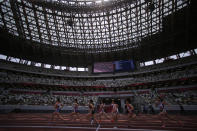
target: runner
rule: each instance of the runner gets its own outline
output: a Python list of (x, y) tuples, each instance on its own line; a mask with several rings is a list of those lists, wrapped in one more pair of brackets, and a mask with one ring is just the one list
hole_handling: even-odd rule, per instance
[(93, 100), (90, 100), (89, 103), (89, 112), (87, 116), (88, 121), (91, 117), (91, 126), (95, 120), (96, 124), (97, 122), (95, 118), (95, 109), (94, 105)]
[[(76, 117), (80, 120), (81, 122), (80, 116), (79, 118), (79, 114), (78, 105), (79, 107), (78, 100), (76, 98), (73, 104), (73, 111), (70, 116), (71, 118), (71, 122), (73, 119), (76, 120)], [(75, 117), (73, 116), (77, 116)]]
[[(160, 121), (161, 119), (162, 126), (163, 128), (166, 127), (166, 121), (168, 120), (172, 120), (176, 122), (180, 125), (182, 125), (182, 123), (180, 121), (173, 118), (169, 116), (166, 110), (166, 109), (165, 105), (168, 103), (165, 102), (163, 97), (159, 96), (156, 103), (159, 107), (160, 111), (159, 116), (158, 114)], [(166, 118), (168, 119), (165, 119)]]
[(128, 121), (129, 121), (134, 118), (136, 118), (136, 114), (134, 113), (134, 109), (133, 105), (130, 104), (128, 99), (127, 101), (126, 99), (126, 107), (128, 111)]
[(112, 120), (110, 121), (115, 122), (113, 121), (117, 122), (118, 118), (118, 114), (119, 112), (118, 108), (118, 104), (115, 103), (113, 99), (112, 101), (112, 105), (111, 103), (112, 107), (112, 112), (111, 110), (112, 116)]
[(56, 116), (62, 120), (65, 120), (61, 114), (60, 115), (60, 111), (63, 107), (63, 104), (60, 103), (60, 99), (58, 97), (57, 100), (54, 106), (55, 110), (52, 114), (52, 116), (51, 120), (52, 122), (55, 116)]
[(98, 112), (97, 118), (99, 118), (99, 124), (101, 121), (101, 117), (104, 116), (105, 116), (106, 119), (110, 119), (107, 115), (107, 113), (105, 111), (105, 105), (104, 100), (102, 100), (99, 106), (99, 114)]

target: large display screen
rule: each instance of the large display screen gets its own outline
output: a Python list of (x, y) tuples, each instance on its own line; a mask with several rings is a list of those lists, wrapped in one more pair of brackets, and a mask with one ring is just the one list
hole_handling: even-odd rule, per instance
[(113, 72), (114, 70), (114, 66), (113, 62), (102, 62), (100, 63), (94, 63), (93, 72), (96, 73), (102, 73)]
[(120, 61), (116, 61), (114, 62), (115, 66), (115, 71), (131, 71), (135, 69), (135, 65), (133, 60), (122, 60)]
[(104, 62), (94, 63), (93, 72), (94, 73), (103, 73), (116, 72), (123, 71), (121, 72), (127, 71), (131, 71), (135, 70), (135, 64), (133, 60), (119, 60), (121, 61), (108, 62)]

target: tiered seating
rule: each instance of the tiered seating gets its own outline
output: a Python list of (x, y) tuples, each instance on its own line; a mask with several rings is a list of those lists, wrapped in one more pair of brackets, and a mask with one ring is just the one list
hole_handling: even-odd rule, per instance
[(71, 106), (75, 99), (78, 99), (80, 106), (84, 106), (88, 104), (89, 100), (92, 99), (96, 104), (98, 97), (99, 96), (89, 96), (79, 95), (78, 97), (78, 94), (72, 94), (72, 92), (69, 96), (67, 95), (61, 95), (61, 93), (58, 95), (54, 95), (59, 93), (53, 93), (55, 94), (49, 92), (36, 90), (34, 91), (23, 91), (18, 91), (15, 89), (16, 90), (11, 90), (7, 93), (5, 93), (9, 90), (4, 90), (0, 95), (0, 105), (53, 105), (58, 97), (64, 105), (69, 106)]
[(36, 74), (17, 72), (13, 71), (1, 70), (0, 78), (0, 82), (3, 83), (30, 83), (41, 84), (56, 85), (75, 86), (96, 86), (115, 87), (119, 87), (137, 83), (153, 82), (165, 80), (177, 79), (190, 77), (197, 76), (197, 69), (196, 71), (197, 66), (195, 65), (190, 65), (192, 66), (182, 68), (160, 71), (144, 73), (134, 74), (129, 76), (125, 76), (124, 78), (119, 77), (115, 79), (109, 78), (105, 78), (109, 80), (103, 80), (99, 79), (97, 80), (93, 79), (89, 79), (85, 77), (83, 78), (74, 78), (59, 76), (51, 76)]

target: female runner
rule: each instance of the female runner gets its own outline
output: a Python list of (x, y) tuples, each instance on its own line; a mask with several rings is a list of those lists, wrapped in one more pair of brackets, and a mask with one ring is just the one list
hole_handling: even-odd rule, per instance
[(63, 104), (60, 103), (60, 99), (58, 97), (57, 100), (54, 106), (55, 110), (52, 114), (52, 118), (51, 121), (53, 121), (54, 117), (57, 116), (58, 116), (58, 118), (62, 119), (60, 120), (65, 120), (61, 114), (60, 116), (60, 111), (63, 107)]
[(128, 119), (129, 122), (132, 118), (136, 118), (136, 114), (134, 113), (134, 109), (133, 105), (130, 104), (128, 99), (127, 101), (126, 99), (126, 107), (128, 111), (128, 116), (129, 114)]
[(157, 104), (159, 107), (160, 111), (159, 116), (159, 118), (161, 121), (163, 129), (166, 125), (166, 121), (165, 118), (169, 119), (170, 120), (176, 121), (176, 122), (181, 125), (183, 124), (179, 121), (175, 119), (170, 117), (166, 111), (165, 105), (167, 104), (164, 100), (163, 98), (159, 97), (158, 96)]
[(81, 122), (81, 120), (79, 116), (79, 112), (78, 107), (79, 105), (77, 99), (75, 99), (75, 102), (73, 104), (73, 111), (70, 116), (72, 121), (73, 119), (76, 120), (76, 118), (74, 118), (74, 114)]
[(111, 119), (112, 122), (116, 121), (117, 123), (118, 117), (118, 112), (119, 114), (118, 108), (118, 104), (115, 104), (114, 100), (112, 100), (112, 112), (111, 110), (112, 116), (112, 121)]
[(91, 117), (91, 124), (93, 124), (94, 120), (97, 122), (94, 115), (95, 115), (95, 109), (93, 101), (94, 100), (90, 100), (89, 103), (89, 112), (87, 116), (88, 121)]
[(99, 116), (99, 122), (101, 122), (101, 118), (104, 114), (105, 118), (109, 119), (111, 118), (108, 118), (108, 117), (104, 109), (105, 107), (104, 99), (103, 101), (102, 99), (100, 106), (99, 107), (99, 111), (97, 119)]

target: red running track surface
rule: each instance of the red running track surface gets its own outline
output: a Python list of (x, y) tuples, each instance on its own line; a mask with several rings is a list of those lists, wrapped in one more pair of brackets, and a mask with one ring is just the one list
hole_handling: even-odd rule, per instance
[(94, 123), (91, 125), (89, 120), (86, 119), (86, 114), (81, 114), (80, 116), (81, 120), (77, 119), (72, 121), (70, 119), (69, 114), (62, 114), (62, 115), (65, 119), (65, 121), (61, 120), (57, 118), (52, 122), (51, 119), (51, 115), (53, 114), (48, 114), (42, 113), (44, 114), (36, 113), (31, 114), (29, 113), (14, 113), (10, 114), (0, 114), (0, 131), (54, 131), (118, 131), (137, 131), (148, 130), (146, 131), (155, 130), (171, 130), (192, 131), (197, 130), (197, 116), (181, 116), (171, 115), (171, 117), (181, 121), (182, 125), (177, 122), (172, 120), (167, 120), (166, 122), (166, 126), (165, 128), (161, 127), (161, 122), (158, 117), (158, 115), (138, 115), (137, 118), (130, 121), (127, 121), (127, 116), (122, 114), (118, 116), (120, 117), (119, 118), (117, 122), (112, 122), (102, 117), (102, 121), (100, 123), (100, 128), (99, 126), (98, 128), (99, 124)]

